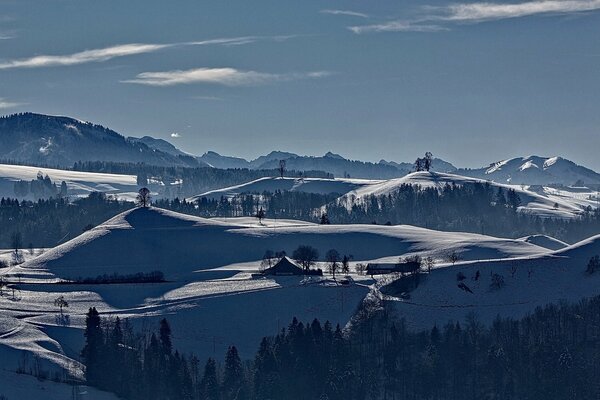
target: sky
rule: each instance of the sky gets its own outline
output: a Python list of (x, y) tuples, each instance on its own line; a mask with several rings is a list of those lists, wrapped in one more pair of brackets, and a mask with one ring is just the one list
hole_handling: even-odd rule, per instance
[(201, 154), (210, 150), (251, 159), (275, 149), (316, 156), (331, 150), (351, 159), (409, 161), (426, 151), (463, 167), (479, 167), (501, 159), (527, 155), (562, 156), (600, 171), (600, 0), (545, 0), (513, 2), (451, 2), (440, 0), (364, 1), (162, 0), (0, 0), (0, 115), (26, 111), (73, 117), (101, 124), (128, 136), (151, 136), (166, 139), (187, 152)]

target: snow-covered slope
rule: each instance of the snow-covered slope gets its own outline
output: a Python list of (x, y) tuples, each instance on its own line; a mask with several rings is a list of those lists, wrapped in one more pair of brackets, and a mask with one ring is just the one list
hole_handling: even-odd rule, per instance
[(459, 169), (458, 174), (504, 183), (532, 185), (544, 185), (553, 184), (572, 185), (581, 180), (585, 184), (600, 184), (600, 174), (561, 157), (548, 157), (530, 156), (521, 158), (513, 158), (493, 163), (486, 167), (478, 169)]
[[(273, 225), (267, 221), (266, 225), (258, 227), (248, 227), (248, 220), (244, 219), (237, 224), (236, 219), (214, 220), (190, 216), (155, 208), (139, 208), (127, 211), (24, 264), (24, 272), (45, 270), (63, 278), (94, 277), (100, 274), (117, 272), (121, 274), (162, 270), (169, 279), (189, 278), (200, 271), (229, 264), (259, 260), (267, 249), (284, 250), (289, 254), (299, 245), (307, 244), (315, 247), (323, 254), (333, 247), (343, 254), (353, 254), (356, 260), (367, 260), (416, 252), (459, 250), (469, 259), (486, 259), (537, 254), (547, 250), (523, 241), (495, 238), (476, 234), (440, 232), (409, 226), (339, 225), (317, 225), (293, 222)], [(114, 254), (128, 254), (117, 259)]]
[(555, 238), (546, 235), (538, 234), (536, 235), (532, 235), (528, 236), (518, 239), (550, 250), (559, 250), (565, 248), (569, 246), (569, 244)]
[(358, 179), (348, 179), (338, 178), (334, 179), (316, 178), (295, 178), (265, 177), (239, 185), (211, 191), (194, 196), (188, 199), (188, 201), (195, 201), (204, 197), (208, 199), (219, 199), (222, 197), (230, 198), (241, 193), (257, 193), (281, 191), (298, 191), (310, 193), (327, 194), (344, 194), (361, 187), (368, 186), (381, 181), (377, 181)]
[(537, 186), (510, 185), (486, 181), (481, 179), (452, 174), (448, 174), (432, 172), (415, 172), (400, 178), (387, 180), (357, 188), (341, 197), (338, 201), (350, 208), (355, 201), (360, 201), (371, 195), (379, 196), (393, 193), (401, 186), (406, 184), (424, 187), (442, 187), (447, 184), (466, 185), (476, 183), (484, 183), (489, 182), (494, 188), (513, 189), (518, 193), (522, 203), (518, 210), (546, 217), (555, 217), (568, 218), (580, 215), (585, 207), (598, 207), (597, 192), (584, 188), (579, 188), (571, 190), (567, 188), (557, 189), (549, 187)]
[(15, 165), (0, 164), (0, 197), (15, 197), (14, 188), (14, 182), (21, 180), (29, 181), (35, 180), (39, 172), (50, 177), (53, 183), (60, 185), (62, 181), (66, 182), (69, 195), (80, 196), (87, 196), (90, 192), (97, 191), (104, 192), (125, 199), (133, 199), (137, 193), (138, 187), (136, 181), (136, 176), (132, 175), (111, 174), (73, 171), (57, 169)]
[[(520, 317), (532, 311), (537, 307), (563, 300), (576, 301), (582, 298), (600, 295), (600, 273), (590, 275), (585, 272), (587, 263), (591, 257), (600, 253), (600, 234), (574, 245), (547, 255), (500, 260), (468, 262), (436, 269), (424, 279), (421, 285), (411, 292), (409, 299), (402, 299), (394, 295), (386, 296), (385, 301), (395, 312), (399, 318), (405, 318), (410, 326), (418, 328), (429, 328), (435, 324), (439, 326), (449, 321), (464, 321), (468, 314), (474, 313), (482, 323), (490, 323), (496, 316), (509, 317)], [(492, 274), (502, 275), (504, 285), (497, 287), (492, 284)], [(457, 281), (457, 275), (460, 272), (467, 278), (461, 282)], [(472, 293), (460, 288), (459, 283), (466, 285)]]
[[(263, 226), (248, 218), (203, 219), (154, 208), (138, 208), (121, 214), (74, 239), (18, 266), (0, 269), (0, 274), (12, 284), (0, 299), (0, 329), (4, 354), (13, 354), (4, 365), (8, 369), (14, 368), (21, 350), (38, 355), (54, 365), (64, 366), (66, 362), (76, 375), (82, 373), (79, 364), (71, 363), (83, 345), (82, 330), (85, 312), (94, 305), (104, 314), (131, 318), (134, 323), (147, 328), (166, 315), (173, 326), (175, 346), (184, 351), (192, 351), (200, 357), (222, 357), (228, 345), (236, 344), (244, 357), (252, 355), (262, 336), (276, 332), (295, 316), (304, 321), (317, 318), (344, 325), (350, 320), (356, 308), (369, 292), (373, 283), (370, 277), (354, 275), (355, 284), (339, 285), (329, 277), (306, 279), (302, 277), (252, 277), (266, 249), (284, 250), (290, 255), (299, 244), (313, 245), (322, 254), (334, 247), (341, 253), (354, 255), (353, 263), (387, 259), (396, 261), (399, 256), (417, 253), (442, 258), (446, 252), (457, 251), (467, 260), (490, 259), (502, 257), (532, 256), (549, 252), (544, 248), (522, 241), (503, 239), (473, 234), (438, 232), (409, 226), (335, 225), (324, 226), (289, 220), (265, 221)], [(55, 283), (58, 278), (92, 277), (106, 273), (126, 274), (159, 269), (164, 272), (168, 281), (164, 283), (93, 285)], [(52, 301), (62, 294), (69, 303), (67, 325)], [(24, 341), (31, 347), (22, 350)]]

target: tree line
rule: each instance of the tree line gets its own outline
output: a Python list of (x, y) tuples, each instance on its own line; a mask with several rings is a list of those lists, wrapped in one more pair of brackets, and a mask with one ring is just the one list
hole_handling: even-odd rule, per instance
[(520, 319), (497, 317), (490, 326), (485, 326), (472, 314), (464, 322), (452, 322), (426, 330), (410, 330), (405, 321), (394, 318), (385, 308), (373, 301), (360, 309), (349, 331), (316, 320), (304, 323), (294, 318), (288, 326), (275, 334), (262, 339), (253, 358), (242, 361), (235, 346), (229, 347), (222, 363), (210, 358), (201, 365), (197, 357), (180, 353), (174, 349), (171, 330), (167, 321), (162, 319), (157, 332), (147, 335), (135, 334), (128, 321), (102, 319), (95, 309), (90, 309), (86, 319), (84, 358), (88, 383), (116, 393), (126, 399), (201, 399), (205, 400), (254, 399), (412, 399), (416, 400), (447, 399), (459, 400), (498, 399), (596, 399), (600, 392), (597, 376), (600, 369), (600, 296), (573, 304), (564, 303), (547, 305)]

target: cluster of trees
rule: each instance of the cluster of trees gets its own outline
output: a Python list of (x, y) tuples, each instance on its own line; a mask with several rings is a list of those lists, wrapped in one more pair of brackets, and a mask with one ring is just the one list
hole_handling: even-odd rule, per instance
[(600, 369), (600, 297), (569, 304), (548, 305), (521, 319), (498, 318), (489, 326), (482, 325), (473, 314), (463, 322), (449, 322), (444, 326), (418, 331), (410, 330), (404, 320), (397, 320), (377, 304), (368, 304), (360, 311), (351, 331), (345, 332), (327, 322), (323, 325), (316, 319), (309, 323), (303, 323), (294, 318), (290, 324), (275, 335), (263, 338), (253, 359), (243, 363), (234, 347), (229, 347), (223, 365), (208, 358), (201, 372), (198, 358), (183, 355), (173, 350), (170, 329), (166, 320), (161, 321), (160, 331), (149, 336), (135, 335), (128, 323), (117, 320), (103, 324), (95, 309), (91, 309), (86, 320), (86, 345), (84, 353), (88, 383), (117, 393), (127, 399), (239, 399), (413, 399), (417, 400), (446, 399), (462, 400), (495, 399), (596, 399), (598, 394), (597, 374)]
[[(40, 199), (36, 202), (2, 198), (0, 204), (0, 248), (12, 248), (20, 251), (23, 247), (31, 249), (39, 247), (53, 247), (77, 236), (83, 232), (134, 206), (130, 203), (117, 201), (107, 197), (101, 193), (92, 193), (87, 197), (70, 202), (63, 198), (57, 198), (45, 200)], [(14, 248), (16, 235), (19, 237), (18, 248)]]
[(20, 180), (14, 182), (13, 186), (15, 195), (19, 198), (24, 198), (30, 196), (36, 199), (44, 199), (60, 197), (65, 197), (67, 194), (67, 186), (65, 181), (62, 181), (60, 185), (54, 184), (48, 175), (44, 176), (42, 172), (38, 172), (36, 179), (30, 181)]
[(173, 349), (171, 329), (166, 319), (161, 320), (158, 331), (146, 336), (135, 332), (128, 320), (121, 321), (118, 317), (112, 320), (102, 319), (95, 308), (91, 308), (86, 317), (85, 337), (86, 341), (82, 354), (86, 370), (86, 379), (88, 383), (101, 389), (113, 392), (126, 399), (161, 400), (168, 399), (187, 400), (195, 399), (218, 400), (249, 399), (249, 393), (242, 391), (247, 390), (246, 371), (235, 347), (229, 347), (223, 368), (218, 368), (216, 361), (208, 358), (202, 369), (199, 359), (192, 355), (184, 355)]
[(274, 192), (266, 192), (259, 194), (241, 194), (230, 198), (222, 197), (218, 199), (208, 199), (204, 197), (195, 202), (188, 202), (177, 198), (172, 200), (164, 199), (154, 199), (153, 204), (158, 207), (170, 209), (174, 211), (206, 217), (238, 217), (242, 216), (257, 217), (262, 209), (262, 218), (278, 219), (285, 218), (319, 222), (321, 216), (316, 214), (315, 209), (333, 201), (341, 195), (337, 194), (321, 194), (278, 190)]
[(106, 284), (129, 283), (158, 283), (165, 282), (164, 272), (160, 271), (153, 271), (149, 272), (141, 272), (130, 274), (122, 274), (116, 273), (99, 275), (95, 277), (82, 278), (81, 277), (60, 283), (93, 284)]
[(600, 210), (585, 209), (580, 217), (572, 219), (550, 218), (541, 218), (535, 215), (516, 211), (521, 204), (520, 196), (513, 190), (495, 189), (488, 183), (474, 183), (466, 185), (446, 185), (440, 188), (424, 188), (412, 185), (403, 185), (394, 192), (383, 196), (370, 196), (349, 209), (343, 204), (330, 203), (326, 207), (327, 218), (333, 223), (340, 224), (351, 223), (406, 224), (439, 230), (471, 232), (501, 237), (515, 238), (535, 234), (545, 234), (570, 243), (581, 240), (596, 234), (600, 231)]

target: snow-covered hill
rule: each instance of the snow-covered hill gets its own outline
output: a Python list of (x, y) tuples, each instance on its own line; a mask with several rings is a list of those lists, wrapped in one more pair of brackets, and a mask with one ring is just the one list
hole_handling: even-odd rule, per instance
[[(355, 284), (339, 285), (328, 277), (307, 279), (300, 277), (275, 277), (253, 278), (250, 273), (256, 272), (265, 249), (284, 250), (290, 255), (299, 244), (315, 246), (322, 255), (330, 248), (336, 248), (340, 253), (354, 255), (353, 263), (384, 259), (397, 260), (399, 256), (416, 253), (442, 259), (447, 252), (457, 251), (467, 260), (492, 259), (510, 257), (530, 257), (548, 253), (547, 249), (519, 240), (501, 239), (473, 234), (440, 232), (408, 226), (334, 225), (325, 226), (290, 220), (265, 221), (264, 226), (249, 218), (203, 219), (154, 208), (138, 208), (124, 213), (64, 244), (49, 250), (19, 266), (0, 269), (0, 274), (12, 284), (0, 299), (0, 312), (5, 318), (0, 321), (0, 350), (1, 354), (13, 354), (4, 365), (8, 370), (14, 367), (22, 350), (41, 357), (54, 365), (69, 365), (75, 374), (81, 374), (81, 366), (70, 361), (76, 358), (83, 344), (82, 331), (85, 312), (93, 305), (105, 314), (131, 318), (134, 323), (149, 327), (167, 314), (174, 332), (175, 347), (185, 351), (192, 351), (200, 357), (222, 356), (228, 345), (236, 344), (244, 357), (252, 354), (262, 336), (276, 332), (295, 316), (304, 321), (316, 318), (344, 325), (350, 320), (356, 308), (370, 291), (373, 283), (370, 277), (354, 275)], [(93, 285), (55, 283), (58, 278), (94, 277), (99, 274), (125, 274), (162, 269), (167, 279), (165, 283)], [(69, 303), (67, 325), (52, 301), (62, 294)], [(29, 347), (21, 348), (26, 341)]]
[(344, 194), (362, 187), (369, 186), (380, 181), (357, 179), (351, 179), (337, 178), (333, 179), (319, 178), (293, 178), (265, 177), (249, 182), (240, 185), (214, 190), (191, 197), (187, 201), (196, 201), (204, 197), (208, 199), (213, 199), (217, 200), (222, 197), (229, 198), (244, 193), (256, 193), (260, 194), (264, 192), (274, 193), (276, 191), (297, 191), (310, 193), (329, 194)]
[(500, 187), (506, 190), (511, 189), (517, 191), (522, 203), (518, 211), (526, 212), (545, 217), (553, 217), (570, 218), (580, 215), (587, 206), (594, 208), (598, 206), (598, 192), (585, 188), (570, 189), (566, 188), (558, 189), (550, 187), (538, 186), (512, 185), (487, 181), (481, 179), (452, 174), (448, 174), (432, 172), (415, 172), (400, 178), (383, 181), (361, 187), (349, 192), (338, 200), (342, 204), (351, 207), (354, 202), (359, 202), (372, 195), (378, 196), (390, 194), (397, 190), (403, 185), (418, 185), (422, 187), (436, 187), (440, 188), (447, 184), (466, 185), (476, 183), (484, 183), (489, 182), (496, 190)]
[(66, 182), (69, 196), (85, 196), (94, 191), (102, 192), (116, 196), (122, 199), (133, 200), (137, 193), (138, 188), (135, 175), (130, 175), (84, 172), (16, 165), (0, 164), (0, 197), (6, 197), (15, 198), (14, 185), (15, 181), (23, 180), (28, 181), (35, 180), (39, 172), (50, 177), (51, 181), (59, 185), (62, 181)]
[[(561, 301), (577, 301), (582, 298), (600, 295), (600, 273), (590, 275), (585, 272), (587, 263), (591, 257), (600, 253), (600, 235), (599, 235), (550, 254), (490, 261), (476, 261), (438, 268), (428, 275), (418, 287), (410, 293), (410, 298), (400, 298), (393, 294), (385, 297), (385, 301), (395, 312), (397, 317), (404, 318), (412, 328), (429, 328), (435, 324), (441, 326), (450, 320), (457, 321), (464, 321), (468, 314), (475, 314), (481, 322), (488, 324), (497, 316), (506, 317), (521, 317), (540, 306)], [(502, 277), (503, 285), (493, 285), (493, 273)], [(466, 278), (462, 282), (458, 280), (459, 273)], [(459, 287), (460, 283), (464, 284), (471, 292)]]
[(548, 157), (531, 156), (520, 158), (513, 158), (493, 163), (486, 167), (478, 169), (461, 169), (456, 172), (462, 175), (504, 183), (519, 185), (521, 184), (530, 185), (547, 185), (551, 184), (574, 185), (578, 182), (589, 185), (590, 184), (596, 185), (600, 184), (600, 174), (587, 168), (561, 157)]

